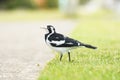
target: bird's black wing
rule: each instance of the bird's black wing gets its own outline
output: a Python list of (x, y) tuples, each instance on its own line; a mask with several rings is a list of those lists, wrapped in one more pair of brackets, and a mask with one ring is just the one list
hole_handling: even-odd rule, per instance
[(48, 39), (50, 41), (59, 41), (64, 40), (64, 36), (63, 35), (58, 33), (55, 33), (51, 35)]
[[(64, 37), (65, 39), (64, 35), (57, 33), (55, 33), (51, 35), (48, 37), (49, 44), (54, 47), (59, 46), (57, 45), (61, 45), (65, 43), (65, 41)], [(48, 36), (46, 33), (46, 39), (47, 41), (47, 36)]]
[(64, 40), (64, 43), (59, 44), (61, 45), (56, 45), (55, 43), (51, 43), (52, 46), (57, 47), (73, 47), (80, 46), (81, 43), (78, 41), (68, 37), (62, 37), (59, 39), (63, 38), (61, 39)]
[(78, 41), (68, 37), (65, 37), (65, 43), (57, 46), (58, 47), (73, 47), (80, 46), (81, 43)]
[[(64, 35), (57, 33), (53, 34), (47, 39), (51, 42), (48, 42), (52, 45), (50, 46), (57, 47), (71, 47), (84, 46), (88, 48), (96, 49), (98, 47), (95, 47), (91, 45), (82, 43), (78, 41), (68, 37), (65, 37)], [(46, 34), (46, 36), (47, 36), (47, 35)]]

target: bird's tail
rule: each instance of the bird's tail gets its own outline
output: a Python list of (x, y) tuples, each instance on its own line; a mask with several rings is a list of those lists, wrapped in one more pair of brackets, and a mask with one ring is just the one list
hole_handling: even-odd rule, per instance
[(83, 44), (81, 45), (87, 47), (85, 48), (97, 49), (97, 47), (87, 44)]

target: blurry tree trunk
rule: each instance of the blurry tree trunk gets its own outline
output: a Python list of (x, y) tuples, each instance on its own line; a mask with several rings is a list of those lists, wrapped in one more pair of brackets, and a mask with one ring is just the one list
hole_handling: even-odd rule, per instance
[(75, 15), (78, 7), (79, 1), (80, 0), (59, 0), (59, 7), (60, 11), (69, 16)]
[(120, 0), (114, 0), (115, 2), (114, 1), (115, 10), (119, 15), (120, 13)]
[(6, 4), (10, 1), (6, 0), (0, 0), (0, 9), (3, 9), (7, 7), (4, 5), (8, 5)]

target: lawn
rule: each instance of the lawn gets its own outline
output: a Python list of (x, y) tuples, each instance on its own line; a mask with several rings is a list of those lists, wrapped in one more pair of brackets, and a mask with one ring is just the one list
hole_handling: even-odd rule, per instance
[(95, 50), (84, 48), (80, 48), (76, 49), (71, 52), (71, 59), (74, 61), (70, 62), (68, 60), (68, 56), (66, 53), (63, 57), (63, 59), (60, 63), (59, 58), (59, 54), (56, 54), (56, 57), (51, 61), (50, 61), (40, 75), (39, 79), (37, 80), (120, 80), (120, 21), (117, 20), (112, 17), (96, 17), (94, 18), (84, 18), (80, 20), (80, 22), (73, 31), (70, 35), (73, 38), (85, 43), (88, 43), (98, 47), (98, 48), (99, 49)]
[(55, 9), (41, 10), (21, 10), (17, 9), (19, 10), (12, 10), (0, 11), (0, 22), (3, 21), (28, 21), (43, 20), (50, 20), (57, 19), (61, 19), (63, 15), (61, 15), (59, 11)]

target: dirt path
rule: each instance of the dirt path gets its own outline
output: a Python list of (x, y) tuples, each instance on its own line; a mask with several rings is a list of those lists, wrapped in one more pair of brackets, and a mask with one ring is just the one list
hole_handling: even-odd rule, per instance
[(72, 29), (76, 24), (76, 21), (72, 20), (60, 20), (56, 21), (49, 21), (43, 22), (45, 21), (23, 22), (0, 22), (0, 80), (36, 80), (39, 75), (39, 72), (43, 69), (47, 62), (51, 60), (54, 56), (55, 55), (51, 53), (51, 51), (46, 45), (43, 38), (44, 38), (44, 31), (42, 30), (40, 30), (40, 26), (45, 26), (48, 24), (50, 24), (55, 25), (55, 26), (57, 30), (58, 31), (67, 35)]

